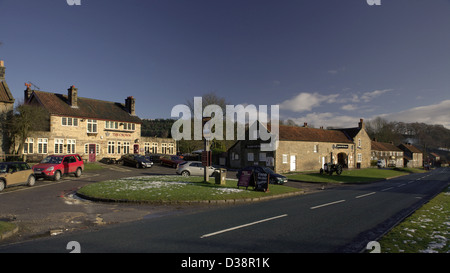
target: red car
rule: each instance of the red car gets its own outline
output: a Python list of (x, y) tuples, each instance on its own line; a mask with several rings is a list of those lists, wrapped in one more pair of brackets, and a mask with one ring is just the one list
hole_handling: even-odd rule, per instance
[(186, 162), (181, 157), (177, 156), (162, 156), (164, 157), (160, 157), (160, 159), (161, 165), (165, 165), (176, 168), (178, 167), (178, 164)]
[(35, 175), (38, 179), (40, 177), (49, 178), (57, 181), (64, 175), (69, 174), (73, 174), (79, 178), (84, 170), (84, 163), (81, 157), (77, 154), (70, 154), (68, 155), (51, 155), (42, 160), (39, 164), (35, 165), (32, 167)]

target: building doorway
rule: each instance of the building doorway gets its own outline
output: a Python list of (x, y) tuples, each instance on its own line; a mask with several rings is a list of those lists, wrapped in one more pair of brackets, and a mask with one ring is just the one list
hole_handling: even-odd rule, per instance
[(96, 160), (96, 144), (89, 144), (89, 162), (95, 162)]
[(290, 171), (295, 171), (296, 169), (296, 157), (295, 155), (291, 155), (290, 158)]
[(139, 144), (134, 144), (133, 149), (134, 154), (138, 154), (139, 152)]
[(338, 164), (345, 168), (348, 168), (348, 155), (346, 153), (342, 152), (340, 153), (338, 153)]

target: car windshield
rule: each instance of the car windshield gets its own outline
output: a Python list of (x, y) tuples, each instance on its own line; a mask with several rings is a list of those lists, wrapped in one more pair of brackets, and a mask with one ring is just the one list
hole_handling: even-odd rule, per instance
[(49, 156), (47, 157), (40, 162), (41, 163), (58, 164), (60, 164), (62, 162), (63, 158), (62, 156)]
[(263, 169), (266, 173), (271, 174), (275, 174), (274, 171), (269, 168), (265, 167), (263, 167)]

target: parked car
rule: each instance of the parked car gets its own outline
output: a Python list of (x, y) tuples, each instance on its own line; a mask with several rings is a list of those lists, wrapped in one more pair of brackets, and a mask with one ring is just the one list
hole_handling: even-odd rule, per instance
[(120, 161), (124, 164), (122, 165), (129, 165), (138, 168), (151, 168), (153, 165), (153, 163), (148, 156), (141, 155), (137, 154), (125, 154), (127, 155), (123, 155), (119, 160)]
[(261, 166), (248, 166), (241, 169), (239, 170), (236, 175), (238, 179), (240, 178), (242, 171), (251, 171), (254, 173), (266, 173), (270, 175), (269, 178), (269, 183), (272, 184), (283, 184), (287, 182), (288, 181), (287, 177), (284, 176), (276, 173), (271, 169), (267, 167)]
[(380, 159), (382, 160), (378, 160), (377, 163), (377, 167), (380, 168), (384, 168), (386, 167), (386, 163), (384, 159)]
[(34, 173), (31, 167), (25, 162), (2, 162), (0, 165), (0, 192), (7, 187), (18, 185), (26, 185), (31, 186), (35, 185), (35, 181), (36, 181)]
[[(182, 176), (199, 175), (203, 176), (204, 174), (204, 170), (205, 166), (202, 165), (202, 162), (198, 161), (186, 161), (184, 162), (179, 164), (176, 173), (182, 175)], [(218, 173), (218, 169), (212, 166), (209, 166), (209, 172), (210, 176), (214, 176), (217, 171)]]
[(186, 161), (181, 158), (182, 157), (176, 156), (162, 156), (164, 157), (160, 157), (160, 161), (161, 165), (166, 165), (172, 167), (177, 168), (178, 165)]
[(64, 175), (73, 174), (77, 177), (81, 176), (84, 169), (84, 163), (81, 157), (77, 154), (69, 154), (67, 155), (52, 155), (48, 156), (42, 160), (39, 164), (33, 166), (33, 170), (36, 178), (40, 178), (40, 177), (53, 179), (53, 180), (57, 181)]

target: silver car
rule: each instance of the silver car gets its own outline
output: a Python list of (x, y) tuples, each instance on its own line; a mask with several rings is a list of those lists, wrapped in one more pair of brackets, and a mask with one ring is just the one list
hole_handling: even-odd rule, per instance
[[(201, 176), (204, 175), (204, 170), (205, 166), (203, 166), (201, 161), (185, 161), (187, 162), (180, 163), (177, 168), (176, 173), (182, 175), (182, 176), (199, 175)], [(215, 172), (219, 171), (215, 168), (211, 166), (209, 166), (209, 172), (210, 176), (214, 176)]]

